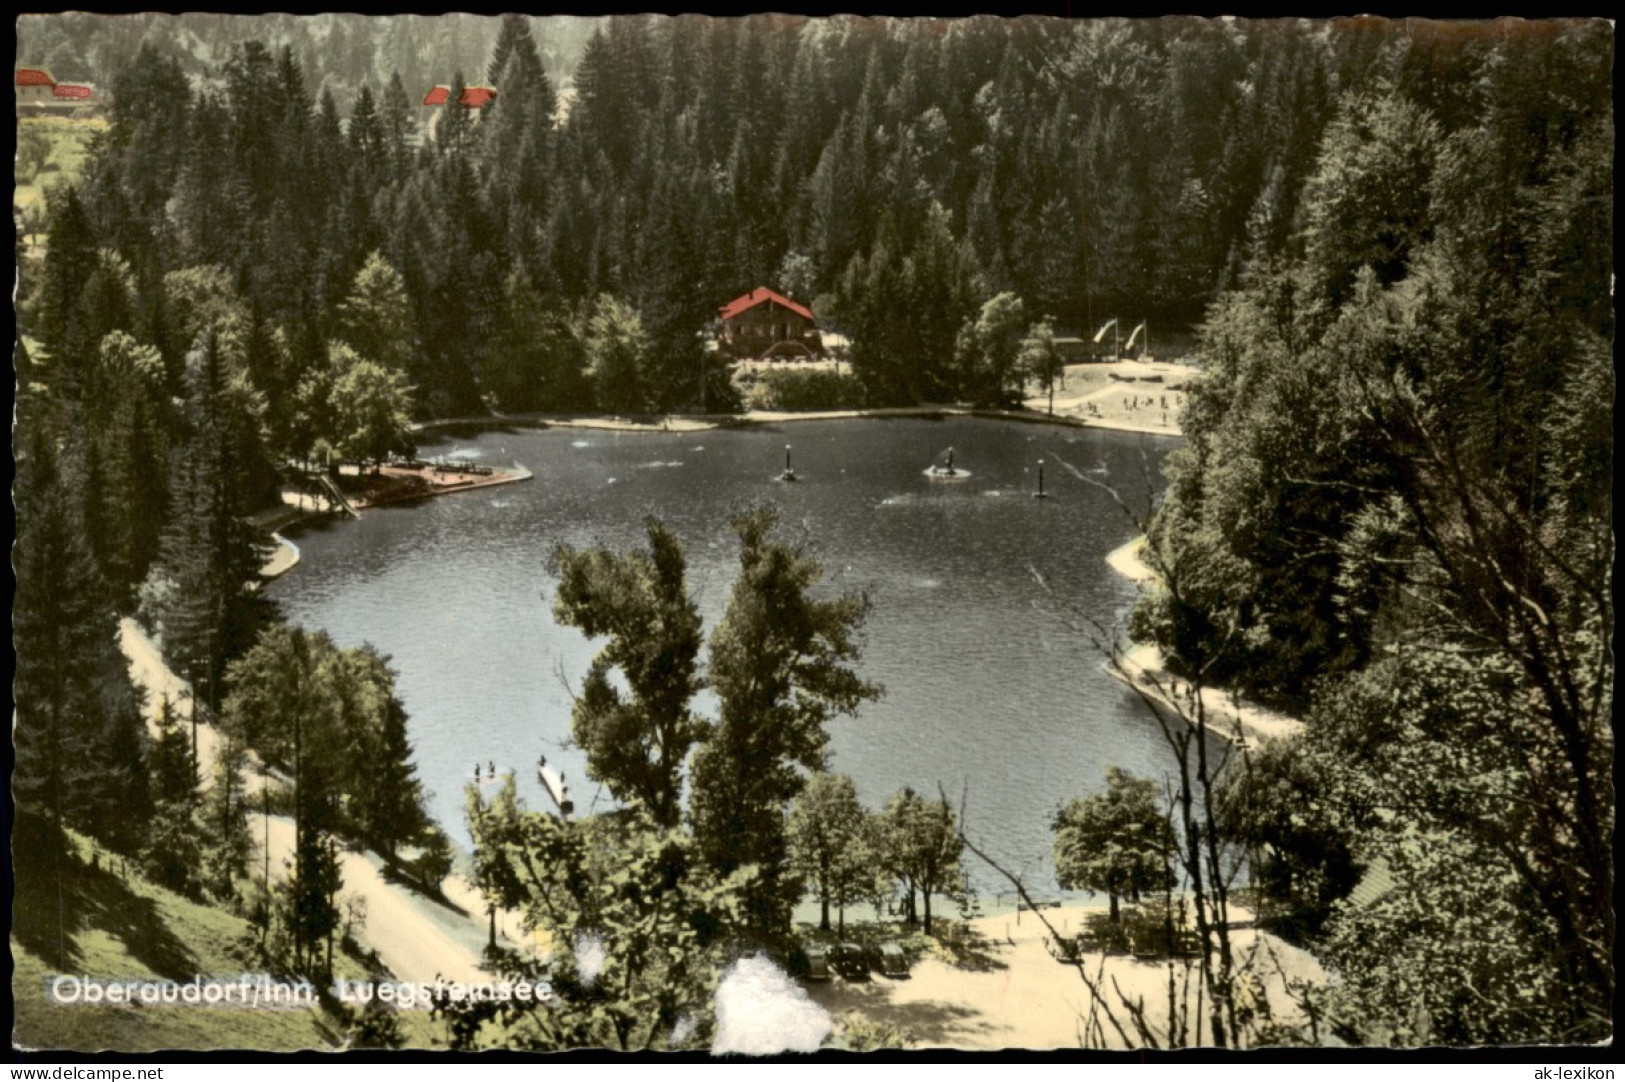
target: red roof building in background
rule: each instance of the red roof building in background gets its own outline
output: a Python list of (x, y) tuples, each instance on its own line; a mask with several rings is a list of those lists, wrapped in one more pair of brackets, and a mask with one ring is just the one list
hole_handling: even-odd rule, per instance
[(96, 99), (95, 86), (87, 83), (57, 83), (47, 69), (30, 67), (17, 67), (14, 76), (16, 102), (24, 113), (62, 113), (73, 115), (88, 108), (93, 109), (100, 104)]
[(810, 357), (822, 353), (823, 345), (812, 311), (805, 306), (769, 288), (760, 287), (719, 307), (718, 313), (722, 326), (719, 343), (724, 351), (736, 358), (785, 359)]
[(811, 310), (783, 295), (766, 287), (758, 288), (729, 302), (719, 309), (719, 316), (725, 322), (760, 304), (771, 302), (785, 308), (806, 320), (812, 321), (814, 316)]
[[(465, 87), (458, 103), (465, 108), (479, 109), (487, 106), (495, 100), (497, 92), (494, 88), (482, 86)], [(423, 99), (423, 106), (445, 106), (450, 96), (450, 87), (446, 85), (435, 85)]]
[(15, 98), (18, 105), (48, 103), (52, 103), (56, 100), (53, 94), (55, 82), (51, 75), (43, 69), (22, 67), (15, 70)]

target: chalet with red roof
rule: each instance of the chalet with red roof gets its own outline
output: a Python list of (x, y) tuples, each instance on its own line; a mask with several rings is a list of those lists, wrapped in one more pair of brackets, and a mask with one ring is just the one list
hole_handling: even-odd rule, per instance
[(823, 353), (823, 345), (813, 312), (805, 306), (769, 288), (760, 287), (730, 301), (719, 308), (721, 328), (719, 343), (721, 350), (735, 358), (778, 359), (797, 359), (815, 356)]
[[(463, 89), (458, 104), (467, 109), (483, 109), (494, 101), (497, 95), (496, 88), (484, 86), (468, 86)], [(422, 104), (426, 107), (442, 106), (446, 105), (452, 89), (446, 85), (436, 85), (426, 95)]]
[(42, 68), (16, 68), (15, 76), (16, 103), (26, 104), (52, 101), (55, 82), (49, 73)]
[(15, 69), (14, 84), (16, 105), (30, 113), (60, 112), (96, 106), (95, 93), (92, 83), (58, 83), (44, 68), (20, 67)]

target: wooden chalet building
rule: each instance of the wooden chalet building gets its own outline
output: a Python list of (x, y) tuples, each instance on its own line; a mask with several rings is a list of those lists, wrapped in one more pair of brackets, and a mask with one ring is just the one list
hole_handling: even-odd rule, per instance
[(15, 85), (16, 103), (21, 104), (35, 104), (52, 101), (55, 82), (49, 73), (41, 69), (29, 68), (18, 68), (15, 72)]
[(96, 104), (94, 86), (84, 83), (58, 83), (46, 69), (26, 67), (15, 68), (14, 79), (15, 102), (21, 112), (63, 112), (84, 109)]
[(719, 307), (720, 332), (718, 345), (723, 352), (736, 359), (801, 359), (822, 355), (823, 344), (813, 313), (810, 309), (771, 289), (760, 287)]

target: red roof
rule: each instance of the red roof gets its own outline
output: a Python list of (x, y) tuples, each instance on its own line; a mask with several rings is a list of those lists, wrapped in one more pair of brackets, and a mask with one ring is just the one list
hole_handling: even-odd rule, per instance
[(88, 99), (93, 95), (90, 87), (82, 85), (64, 83), (53, 86), (53, 96), (60, 98), (81, 99)]
[(758, 288), (727, 303), (719, 309), (720, 319), (729, 320), (754, 307), (765, 302), (773, 302), (806, 319), (811, 320), (815, 318), (810, 309), (766, 287)]
[(24, 68), (18, 68), (15, 74), (15, 85), (20, 86), (55, 86), (54, 81), (48, 73), (40, 69)]
[[(459, 103), (466, 108), (483, 108), (496, 99), (497, 92), (494, 88), (481, 86), (464, 87)], [(423, 106), (444, 106), (450, 96), (450, 87), (445, 85), (435, 85), (423, 100)]]

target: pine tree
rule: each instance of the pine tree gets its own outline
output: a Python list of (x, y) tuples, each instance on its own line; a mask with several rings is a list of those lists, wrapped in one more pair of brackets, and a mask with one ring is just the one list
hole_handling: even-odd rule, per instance
[(82, 324), (80, 301), (84, 290), (98, 266), (97, 243), (75, 187), (69, 185), (59, 200), (53, 202), (49, 229), (51, 240), (44, 260), (41, 286), (35, 298), (35, 332), (49, 360), (47, 380), (57, 397), (69, 401), (78, 398), (95, 346)]
[(479, 133), (487, 161), (500, 173), (514, 177), (513, 189), (517, 198), (537, 214), (544, 210), (545, 188), (538, 183), (546, 166), (557, 101), (553, 86), (547, 76), (526, 15), (505, 14), (502, 21), (487, 72), (487, 81), (497, 89), (498, 96), (487, 108), (488, 115), (482, 120)]
[(348, 296), (340, 306), (341, 336), (360, 356), (376, 362), (389, 370), (404, 374), (410, 371), (414, 344), (410, 307), (401, 275), (379, 251), (373, 251), (356, 274)]
[(344, 713), (342, 723), (347, 741), (346, 804), (354, 833), (393, 864), (399, 847), (416, 842), (431, 824), (424, 810), (424, 793), (412, 762), (413, 749), (407, 734), (407, 714), (394, 689), (395, 674), (387, 658), (369, 646), (343, 652), (336, 672)]
[(105, 388), (87, 439), (86, 524), (93, 551), (116, 606), (126, 612), (133, 602), (135, 589), (145, 576), (157, 554), (166, 496), (163, 437), (158, 404), (165, 393), (163, 363), (156, 349), (141, 344), (120, 330), (103, 338), (96, 367), (96, 383)]
[(407, 94), (400, 73), (397, 69), (392, 72), (380, 104), (380, 124), (385, 156), (392, 178), (404, 179), (408, 171), (415, 140), (411, 97)]
[(194, 820), (199, 801), (198, 771), (193, 759), (190, 737), (180, 724), (173, 705), (166, 695), (159, 704), (155, 737), (150, 758), (153, 811), (150, 834), (142, 858), (143, 867), (153, 880), (180, 893), (196, 897), (201, 889), (202, 848), (199, 841), (202, 834)]
[(219, 705), (224, 660), (245, 648), (255, 632), (261, 608), (245, 588), (257, 571), (258, 561), (244, 516), (246, 505), (260, 492), (255, 478), (265, 476), (251, 417), (245, 415), (244, 396), (226, 385), (219, 335), (211, 329), (199, 338), (198, 348), (189, 355), (189, 438), (177, 449), (170, 482), (170, 521), (161, 537), (158, 557), (142, 589), (142, 609), (150, 625), (158, 629), (166, 654), (211, 709)]
[(236, 880), (246, 874), (251, 845), (247, 822), (247, 797), (242, 784), (242, 771), (247, 759), (241, 745), (229, 739), (221, 743), (218, 757), (212, 768), (210, 786), (195, 811), (192, 823), (200, 841), (198, 875), (200, 883), (209, 894), (222, 901), (230, 901), (236, 898)]
[(471, 110), (462, 103), (467, 86), (462, 72), (458, 70), (453, 79), (444, 105), (437, 111), (434, 122), (435, 149), (443, 156), (463, 157), (471, 148), (474, 135), (474, 120)]
[(146, 799), (145, 773), (137, 783), (131, 772), (144, 772), (144, 745), (133, 690), (115, 642), (115, 621), (85, 540), (82, 522), (59, 475), (55, 450), (40, 432), (26, 433), (25, 451), (19, 456), (17, 489), (18, 535), (14, 556), (18, 587), (13, 607), (13, 633), (18, 663), (14, 680), (17, 769), (12, 783), (20, 814), (44, 820), (58, 845), (65, 825), (85, 830), (126, 852), (136, 846)]

